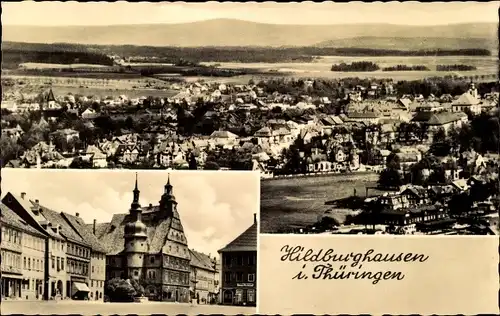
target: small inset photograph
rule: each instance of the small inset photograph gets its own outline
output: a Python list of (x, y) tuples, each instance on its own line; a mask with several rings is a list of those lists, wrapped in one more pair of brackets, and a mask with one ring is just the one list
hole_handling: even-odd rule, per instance
[[(499, 235), (499, 218), (498, 155), (488, 154), (484, 155), (474, 152), (462, 153), (459, 158), (451, 157), (440, 158), (432, 155), (423, 155), (416, 149), (410, 152), (401, 150), (391, 152), (387, 150), (373, 151), (379, 157), (384, 159), (383, 168), (376, 170), (368, 170), (368, 166), (363, 166), (364, 171), (332, 172), (311, 171), (301, 174), (292, 174), (285, 176), (263, 179), (261, 183), (261, 227), (260, 233), (293, 234), (361, 234), (378, 235), (382, 234), (405, 235)], [(322, 163), (308, 162), (311, 168)], [(409, 156), (417, 160), (408, 161)]]
[(152, 314), (156, 313), (177, 314), (256, 314), (257, 254), (257, 221), (259, 194), (259, 175), (247, 172), (139, 171), (71, 171), (10, 169), (2, 173), (1, 227), (2, 231), (1, 253), (2, 257), (2, 312), (6, 314)]

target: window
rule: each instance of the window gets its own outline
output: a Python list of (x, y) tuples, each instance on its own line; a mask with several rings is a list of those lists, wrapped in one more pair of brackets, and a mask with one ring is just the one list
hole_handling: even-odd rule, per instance
[(248, 259), (249, 265), (255, 265), (255, 255), (249, 255)]
[(92, 268), (90, 269), (92, 269), (92, 273), (94, 273), (94, 266), (92, 264)]
[(138, 276), (139, 275), (139, 271), (135, 270), (134, 272), (134, 276)]
[(57, 271), (60, 271), (61, 270), (59, 257), (56, 257), (56, 263)]
[(236, 281), (239, 282), (243, 281), (243, 274), (242, 272), (238, 272), (236, 276)]
[(248, 282), (255, 282), (255, 274), (248, 274)]
[(255, 293), (253, 289), (249, 289), (248, 288), (247, 293), (248, 302), (252, 303), (255, 302)]
[(61, 269), (62, 270), (64, 271), (64, 258), (60, 258), (61, 263), (60, 261)]
[(154, 256), (151, 256), (150, 259), (150, 263), (153, 264), (155, 263), (155, 259)]
[(225, 277), (224, 275), (225, 281), (226, 282), (231, 282), (231, 273), (229, 272), (225, 272)]
[(224, 258), (224, 265), (229, 266), (231, 265), (231, 259), (230, 255), (225, 255)]
[[(94, 287), (94, 282), (95, 281), (91, 280), (91, 287)], [(92, 292), (91, 291), (91, 293), (92, 293)]]
[(55, 269), (55, 257), (53, 256), (51, 256), (52, 265), (52, 269)]
[(241, 266), (242, 264), (243, 266), (243, 257), (241, 256), (237, 256), (237, 264)]
[(31, 258), (28, 258), (28, 270), (31, 270)]
[[(22, 258), (24, 259), (23, 262), (24, 262), (23, 267), (24, 265), (24, 269), (27, 269), (27, 262), (26, 257)], [(2, 252), (2, 257), (4, 257), (3, 253)]]

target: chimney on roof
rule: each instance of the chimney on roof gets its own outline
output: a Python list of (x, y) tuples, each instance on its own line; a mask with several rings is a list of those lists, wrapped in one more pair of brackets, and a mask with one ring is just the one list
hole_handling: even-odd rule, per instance
[(152, 203), (150, 203), (148, 208), (150, 209), (154, 208), (153, 207)]
[(79, 213), (77, 211), (75, 214), (76, 217), (79, 217)]
[(27, 192), (21, 192), (21, 198), (24, 199), (25, 199), (26, 193)]
[(258, 223), (257, 222), (257, 214), (256, 213), (252, 214), (254, 215), (254, 224)]
[(96, 232), (96, 219), (94, 219), (93, 222), (93, 233), (95, 236)]

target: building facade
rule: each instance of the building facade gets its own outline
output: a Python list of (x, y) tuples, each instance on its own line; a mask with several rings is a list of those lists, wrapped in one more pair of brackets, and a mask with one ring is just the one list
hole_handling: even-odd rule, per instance
[(45, 242), (46, 236), (29, 225), (20, 217), (14, 212), (2, 203), (0, 204), (1, 212), (0, 223), (1, 221), (1, 268), (2, 276), (1, 293), (2, 299), (16, 298), (17, 299), (41, 299), (43, 294)]
[(219, 300), (220, 304), (233, 305), (248, 305), (252, 306), (256, 305), (257, 271), (257, 223), (256, 216), (254, 213), (254, 223), (245, 231), (225, 247), (219, 250), (221, 265), (220, 280), (221, 286)]
[(199, 304), (213, 304), (217, 302), (219, 279), (219, 275), (217, 269), (217, 259), (205, 254), (192, 249), (190, 249), (191, 261), (190, 265), (191, 267), (190, 274), (191, 294), (191, 298)]
[[(7, 253), (1, 258), (10, 258), (5, 263), (5, 269), (10, 270), (14, 269), (17, 275), (21, 275), (20, 281), (5, 282), (2, 295), (17, 293), (24, 299), (88, 299), (91, 293), (93, 298), (103, 299), (103, 292), (105, 276), (105, 249), (99, 245), (97, 239), (79, 217), (79, 213), (74, 216), (66, 213), (53, 211), (41, 205), (38, 200), (29, 200), (23, 192), (19, 197), (9, 192), (1, 201), (6, 206), (2, 208), (2, 215), (12, 213), (11, 217), (15, 216), (19, 217), (19, 221), (24, 227), (25, 235), (22, 242), (19, 232), (15, 234), (8, 231), (2, 232), (9, 241), (9, 233), (11, 242), (6, 244), (6, 251), (12, 252), (10, 244), (19, 244), (21, 248), (21, 257), (18, 258)], [(93, 264), (95, 273), (90, 272)], [(89, 284), (94, 286), (91, 292)], [(5, 244), (2, 241), (2, 252)], [(6, 230), (8, 225), (4, 225)], [(11, 260), (14, 265), (10, 265)]]
[(158, 205), (150, 205), (144, 208), (139, 205), (139, 192), (137, 180), (133, 193), (133, 201), (128, 214), (115, 214), (111, 222), (98, 225), (96, 229), (96, 236), (103, 245), (109, 249), (107, 256), (107, 279), (117, 278), (135, 279), (144, 287), (146, 295), (152, 300), (157, 300), (177, 302), (188, 302), (190, 298), (190, 254), (187, 240), (185, 236), (172, 186), (169, 178), (164, 188), (164, 192)]

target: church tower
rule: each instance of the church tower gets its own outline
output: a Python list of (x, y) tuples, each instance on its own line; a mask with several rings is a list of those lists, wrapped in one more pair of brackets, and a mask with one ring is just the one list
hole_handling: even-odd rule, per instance
[(142, 209), (139, 203), (139, 193), (137, 175), (136, 175), (135, 187), (133, 191), (133, 201), (131, 205), (129, 216), (129, 221), (124, 228), (124, 235), (125, 245), (124, 250), (125, 258), (125, 274), (128, 278), (137, 280), (141, 278), (143, 268), (144, 256), (147, 251), (147, 229), (145, 224), (141, 221)]
[(168, 175), (168, 179), (167, 183), (164, 187), (164, 192), (159, 203), (160, 203), (160, 211), (161, 217), (165, 218), (172, 217), (177, 209), (177, 202), (173, 193), (173, 187), (170, 183), (170, 175)]

